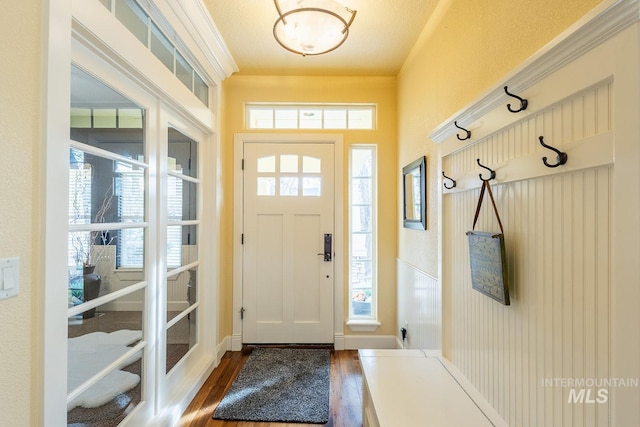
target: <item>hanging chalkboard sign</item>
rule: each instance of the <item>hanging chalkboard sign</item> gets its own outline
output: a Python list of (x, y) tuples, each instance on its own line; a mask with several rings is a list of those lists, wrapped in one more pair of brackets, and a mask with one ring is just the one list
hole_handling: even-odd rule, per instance
[[(470, 265), (472, 284), (472, 288), (506, 305), (510, 305), (504, 236), (503, 229), (488, 180), (483, 182), (472, 230), (467, 233), (469, 245)], [(474, 232), (485, 190), (489, 193), (500, 227), (501, 233)]]
[(472, 284), (472, 288), (506, 305), (510, 305), (507, 278), (506, 260), (504, 241), (504, 234), (498, 234), (472, 231), (467, 233), (469, 244), (470, 261)]

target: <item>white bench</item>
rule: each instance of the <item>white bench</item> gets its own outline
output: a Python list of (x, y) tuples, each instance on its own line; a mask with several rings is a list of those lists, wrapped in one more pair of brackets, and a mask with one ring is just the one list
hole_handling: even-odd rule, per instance
[(421, 426), (438, 427), (469, 426), (477, 427), (508, 426), (497, 413), (465, 379), (454, 376), (452, 366), (436, 353), (419, 350), (359, 350), (363, 379), (363, 427), (406, 427)]

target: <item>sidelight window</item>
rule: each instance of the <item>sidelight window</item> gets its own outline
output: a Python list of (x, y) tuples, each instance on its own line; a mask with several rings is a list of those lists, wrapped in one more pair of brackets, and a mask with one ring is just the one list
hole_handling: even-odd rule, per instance
[(376, 215), (377, 211), (376, 188), (376, 146), (355, 145), (351, 147), (349, 163), (349, 271), (350, 303), (350, 319), (376, 319), (376, 295), (377, 249), (376, 245), (377, 233), (377, 226)]

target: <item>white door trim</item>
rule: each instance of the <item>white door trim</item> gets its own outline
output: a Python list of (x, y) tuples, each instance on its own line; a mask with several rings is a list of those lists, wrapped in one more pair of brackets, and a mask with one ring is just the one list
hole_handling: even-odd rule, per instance
[(295, 143), (318, 144), (333, 144), (335, 156), (334, 171), (335, 175), (334, 210), (335, 225), (334, 232), (335, 263), (334, 300), (334, 346), (336, 350), (344, 349), (344, 311), (343, 307), (344, 277), (344, 148), (343, 134), (277, 134), (239, 133), (234, 135), (234, 206), (233, 251), (234, 256), (233, 269), (233, 316), (232, 351), (240, 351), (242, 347), (242, 321), (240, 317), (240, 311), (242, 307), (242, 276), (243, 254), (241, 240), (241, 236), (243, 232), (243, 173), (242, 169), (243, 149), (245, 143)]

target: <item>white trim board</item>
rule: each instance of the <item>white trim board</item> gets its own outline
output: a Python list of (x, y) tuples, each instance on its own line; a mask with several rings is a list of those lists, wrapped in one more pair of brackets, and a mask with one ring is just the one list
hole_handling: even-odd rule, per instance
[(397, 338), (393, 335), (344, 335), (344, 349), (347, 350), (372, 349), (397, 349)]

